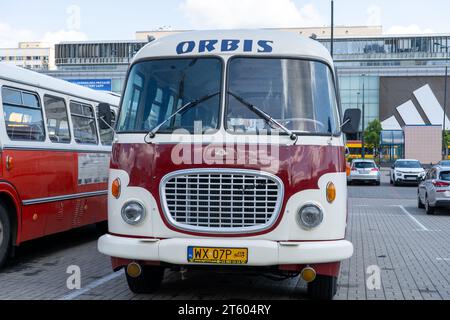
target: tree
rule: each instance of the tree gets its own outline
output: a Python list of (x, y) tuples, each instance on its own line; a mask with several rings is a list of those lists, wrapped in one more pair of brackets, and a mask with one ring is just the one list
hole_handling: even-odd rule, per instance
[(381, 137), (382, 127), (381, 122), (378, 120), (373, 120), (373, 121), (369, 123), (364, 133), (364, 135), (365, 143), (367, 147), (372, 149), (379, 150), (381, 141)]
[(444, 131), (443, 134), (443, 146), (444, 154), (448, 159), (448, 148), (450, 144), (450, 132), (448, 131)]

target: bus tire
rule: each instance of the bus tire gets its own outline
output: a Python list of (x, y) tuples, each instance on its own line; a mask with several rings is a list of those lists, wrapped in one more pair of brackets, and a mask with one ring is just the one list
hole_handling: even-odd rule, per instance
[(313, 300), (332, 300), (337, 292), (337, 277), (318, 275), (316, 279), (312, 282), (308, 284), (308, 296)]
[(133, 293), (138, 294), (148, 294), (153, 293), (159, 289), (161, 285), (164, 278), (165, 269), (163, 267), (149, 266), (142, 266), (142, 273), (139, 277), (135, 278), (128, 275), (126, 275), (129, 288)]
[(9, 255), (11, 247), (11, 226), (9, 217), (7, 211), (4, 206), (0, 204), (0, 269), (4, 265)]

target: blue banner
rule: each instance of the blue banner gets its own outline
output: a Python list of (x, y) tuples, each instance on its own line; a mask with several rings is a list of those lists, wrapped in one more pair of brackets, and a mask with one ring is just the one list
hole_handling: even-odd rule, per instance
[(112, 80), (110, 79), (67, 79), (66, 81), (82, 86), (87, 87), (91, 89), (102, 91), (112, 91)]

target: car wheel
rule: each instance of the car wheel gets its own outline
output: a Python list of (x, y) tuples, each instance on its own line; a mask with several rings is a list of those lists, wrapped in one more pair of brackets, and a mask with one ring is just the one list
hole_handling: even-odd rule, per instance
[(381, 182), (380, 181), (376, 181), (375, 185), (378, 186), (382, 185), (381, 184)]
[(435, 212), (435, 208), (431, 206), (429, 202), (428, 197), (426, 197), (425, 200), (425, 208), (427, 215), (433, 215)]
[(418, 208), (421, 209), (425, 209), (425, 206), (422, 202), (420, 198), (420, 194), (418, 194)]
[(0, 268), (3, 266), (7, 259), (11, 248), (11, 229), (9, 217), (5, 208), (1, 205), (0, 206)]
[(140, 294), (148, 294), (153, 293), (160, 288), (161, 285), (164, 278), (165, 269), (161, 267), (151, 266), (144, 266), (142, 269), (142, 274), (138, 277), (135, 278), (128, 275), (126, 275), (129, 288), (133, 293)]
[(312, 282), (308, 284), (308, 294), (311, 299), (316, 300), (332, 300), (337, 292), (337, 277), (327, 276), (318, 275), (316, 279)]

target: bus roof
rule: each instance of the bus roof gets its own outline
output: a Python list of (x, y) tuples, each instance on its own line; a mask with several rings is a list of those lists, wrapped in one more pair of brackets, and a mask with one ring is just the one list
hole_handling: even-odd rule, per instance
[(309, 58), (321, 60), (333, 67), (333, 61), (331, 56), (327, 49), (319, 42), (306, 37), (287, 32), (271, 30), (219, 30), (215, 31), (195, 31), (166, 36), (157, 40), (152, 41), (140, 50), (134, 58), (134, 62), (138, 60), (147, 58), (210, 55), (228, 56), (233, 55), (272, 56), (284, 56), (296, 58)]
[(120, 97), (112, 93), (98, 91), (71, 83), (70, 82), (58, 79), (22, 68), (16, 66), (8, 63), (0, 63), (0, 79), (36, 87), (76, 97), (95, 102), (103, 103), (107, 103), (114, 107), (118, 107), (120, 102)]

